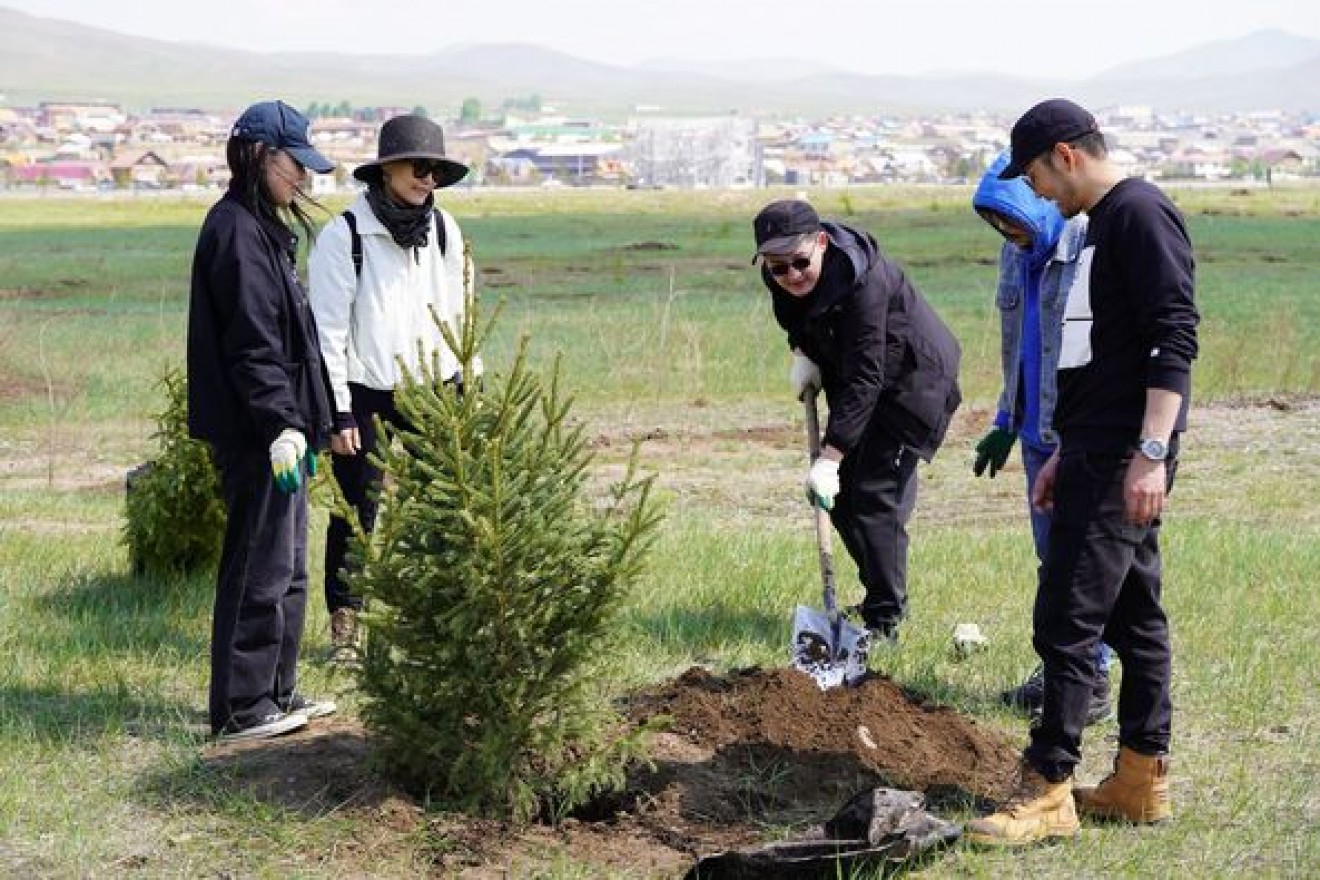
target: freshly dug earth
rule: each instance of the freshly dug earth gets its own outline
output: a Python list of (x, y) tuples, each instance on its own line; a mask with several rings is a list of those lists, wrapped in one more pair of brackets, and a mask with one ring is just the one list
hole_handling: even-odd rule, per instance
[(678, 877), (702, 855), (765, 841), (767, 828), (793, 833), (831, 817), (854, 793), (879, 785), (925, 791), (932, 811), (1001, 797), (1009, 787), (1017, 755), (1008, 741), (953, 711), (914, 700), (885, 678), (872, 677), (853, 687), (820, 691), (809, 677), (790, 669), (747, 669), (720, 676), (695, 666), (678, 678), (631, 697), (625, 712), (635, 723), (661, 715), (671, 719), (668, 729), (656, 737), (651, 754), (654, 766), (634, 771), (627, 789), (554, 826), (515, 830), (501, 823), (451, 816), (427, 816), (416, 803), (369, 773), (366, 733), (354, 721), (315, 722), (308, 732), (269, 742), (218, 747), (208, 753), (208, 762), (260, 798), (311, 816), (333, 811), (353, 818), (354, 838), (342, 842), (323, 867), (369, 876), (385, 850), (423, 845), (421, 873), (470, 878), (529, 876), (551, 862), (589, 864), (603, 876)]
[[(770, 789), (783, 788), (798, 799), (824, 782), (843, 785), (841, 796), (828, 795), (825, 802), (836, 808), (858, 789), (878, 784), (923, 791), (938, 798), (995, 798), (1002, 794), (1016, 764), (1016, 753), (1006, 741), (952, 710), (914, 700), (886, 678), (872, 675), (858, 685), (821, 691), (809, 677), (790, 669), (736, 671), (723, 678), (695, 666), (677, 679), (636, 697), (629, 715), (639, 720), (659, 715), (672, 717), (671, 736), (712, 752), (726, 765), (743, 763), (771, 781), (781, 773), (821, 769), (823, 776), (798, 776), (805, 785), (769, 785)], [(860, 787), (849, 783), (858, 777), (866, 777)], [(702, 812), (719, 813), (713, 803)]]

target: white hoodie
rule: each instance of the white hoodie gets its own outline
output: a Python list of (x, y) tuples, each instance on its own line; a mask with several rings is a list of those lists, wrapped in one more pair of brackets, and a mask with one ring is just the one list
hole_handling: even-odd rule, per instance
[(381, 391), (393, 390), (401, 381), (400, 360), (412, 376), (420, 376), (419, 365), (438, 355), (441, 378), (450, 377), (460, 366), (432, 320), (430, 309), (456, 333), (463, 312), (466, 259), (463, 235), (451, 215), (439, 208), (446, 232), (445, 253), (441, 255), (433, 219), (426, 247), (419, 252), (398, 246), (373, 212), (362, 194), (351, 207), (362, 244), (362, 272), (358, 278), (353, 264), (351, 236), (346, 219), (339, 215), (320, 232), (309, 258), (309, 296), (318, 327), (321, 349), (333, 392), (336, 413), (351, 412), (350, 381)]

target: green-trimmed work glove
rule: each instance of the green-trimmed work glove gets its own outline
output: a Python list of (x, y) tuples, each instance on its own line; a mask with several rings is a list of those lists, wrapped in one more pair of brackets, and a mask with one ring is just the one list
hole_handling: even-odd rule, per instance
[(302, 483), (302, 468), (307, 449), (305, 438), (301, 432), (292, 428), (285, 428), (270, 447), (270, 460), (275, 483), (278, 489), (286, 493), (294, 493)]
[(989, 478), (994, 478), (1004, 465), (1016, 439), (1017, 433), (1009, 429), (994, 427), (975, 446), (976, 456), (973, 467), (974, 475), (980, 477), (989, 465)]
[(823, 457), (816, 458), (809, 470), (806, 482), (807, 495), (809, 501), (827, 511), (831, 510), (836, 496), (840, 490), (839, 469), (839, 462)]

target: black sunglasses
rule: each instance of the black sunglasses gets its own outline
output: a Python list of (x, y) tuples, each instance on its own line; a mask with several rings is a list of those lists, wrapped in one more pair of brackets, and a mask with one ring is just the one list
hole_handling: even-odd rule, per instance
[(773, 276), (780, 277), (787, 275), (790, 269), (802, 274), (809, 268), (814, 258), (818, 242), (814, 243), (810, 254), (795, 256), (792, 260), (785, 262), (775, 262), (765, 261), (766, 267)]
[(786, 276), (791, 269), (801, 273), (811, 266), (812, 257), (798, 257), (786, 263), (773, 263), (767, 262), (767, 267), (772, 275), (777, 276)]
[(430, 176), (436, 184), (440, 184), (443, 180), (444, 172), (444, 166), (437, 161), (425, 159), (413, 159), (411, 163), (412, 167), (412, 172), (415, 178), (420, 180)]

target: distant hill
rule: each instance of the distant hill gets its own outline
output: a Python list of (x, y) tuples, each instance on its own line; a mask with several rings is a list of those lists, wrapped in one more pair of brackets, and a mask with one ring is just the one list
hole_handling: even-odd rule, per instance
[(0, 93), (11, 107), (43, 100), (107, 100), (138, 109), (156, 106), (240, 107), (257, 98), (279, 96), (299, 105), (318, 102), (427, 107), (437, 113), (454, 113), (466, 97), (476, 97), (489, 107), (534, 94), (578, 112), (618, 118), (639, 105), (659, 106), (667, 114), (893, 112), (981, 109), (1014, 113), (1045, 95), (1066, 94), (1095, 106), (1123, 103), (1151, 104), (1162, 110), (1218, 111), (1261, 109), (1320, 110), (1320, 42), (1272, 30), (1120, 67), (1084, 81), (1028, 80), (993, 74), (873, 76), (847, 72), (806, 60), (776, 59), (732, 65), (655, 61), (635, 66), (605, 65), (524, 43), (465, 45), (421, 57), (316, 53), (255, 53), (200, 44), (145, 39), (0, 8)]
[(780, 57), (765, 57), (732, 61), (695, 61), (671, 58), (658, 58), (646, 60), (639, 64), (637, 68), (657, 73), (695, 73), (735, 82), (747, 82), (763, 85), (791, 81), (811, 76), (826, 75), (841, 72), (836, 66), (800, 58)]
[(1262, 30), (1238, 39), (1212, 42), (1177, 53), (1118, 66), (1105, 71), (1095, 77), (1095, 83), (1168, 79), (1216, 79), (1226, 77), (1241, 77), (1269, 71), (1280, 71), (1320, 58), (1320, 41), (1275, 30)]

